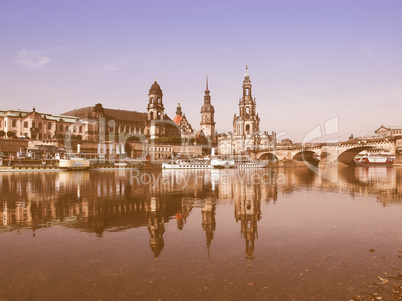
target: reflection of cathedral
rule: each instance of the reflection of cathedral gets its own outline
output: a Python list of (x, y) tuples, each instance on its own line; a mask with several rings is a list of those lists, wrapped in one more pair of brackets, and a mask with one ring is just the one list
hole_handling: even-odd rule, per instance
[[(127, 229), (147, 228), (150, 237), (143, 242), (147, 251), (151, 249), (154, 257), (158, 259), (165, 246), (165, 227), (170, 222), (177, 223), (177, 227), (170, 227), (169, 230), (182, 231), (186, 225), (186, 221), (192, 213), (192, 209), (200, 210), (201, 223), (197, 222), (200, 230), (205, 232), (205, 242), (209, 252), (216, 230), (216, 207), (221, 204), (233, 204), (235, 221), (239, 222), (241, 235), (245, 243), (245, 252), (250, 266), (254, 256), (255, 240), (258, 236), (258, 223), (261, 218), (261, 202), (269, 203), (277, 201), (278, 189), (282, 194), (291, 193), (298, 188), (337, 191), (341, 193), (349, 192), (353, 198), (356, 195), (374, 195), (382, 205), (387, 206), (393, 203), (402, 204), (402, 170), (377, 167), (341, 171), (338, 183), (321, 182), (320, 178), (307, 169), (278, 169), (274, 172), (262, 169), (257, 171), (220, 171), (219, 175), (230, 175), (229, 179), (217, 181), (217, 187), (211, 185), (214, 180), (211, 172), (195, 172), (141, 173), (145, 175), (152, 176), (150, 184), (139, 184), (127, 173), (112, 171), (73, 173), (68, 172), (14, 173), (4, 173), (0, 175), (0, 185), (2, 193), (0, 197), (0, 230), (12, 231), (21, 227), (29, 227), (37, 233), (38, 229), (55, 225), (76, 229), (81, 232), (94, 233), (99, 237)], [(257, 175), (270, 175), (264, 178), (265, 183), (253, 183), (250, 179)], [(164, 174), (167, 180), (156, 183), (152, 179), (156, 179)], [(181, 176), (186, 176), (188, 183), (184, 188)]]
[(201, 210), (202, 218), (202, 227), (204, 230), (206, 234), (206, 243), (209, 251), (213, 238), (215, 229), (216, 229), (215, 211), (216, 207), (215, 200), (210, 199), (212, 198), (208, 198), (204, 200), (204, 202), (203, 206)]
[(261, 203), (261, 196), (258, 189), (253, 185), (242, 185), (237, 188), (237, 197), (234, 201), (235, 209), (235, 216), (236, 222), (241, 222), (241, 236), (245, 239), (246, 249), (246, 257), (249, 261), (249, 264), (251, 264), (251, 260), (254, 259), (254, 244), (255, 238), (258, 238), (257, 223), (261, 218), (261, 211), (260, 207)]
[(165, 231), (165, 220), (164, 216), (165, 210), (165, 204), (159, 201), (156, 197), (152, 197), (147, 203), (145, 209), (147, 213), (148, 226), (148, 230), (150, 235), (150, 241), (149, 241), (151, 249), (154, 254), (155, 259), (157, 259), (161, 252), (164, 247), (164, 240), (163, 235)]
[(186, 222), (187, 219), (193, 207), (194, 199), (187, 198), (183, 198), (181, 202), (181, 207), (176, 213), (175, 217), (177, 221), (177, 226), (180, 231), (182, 231)]

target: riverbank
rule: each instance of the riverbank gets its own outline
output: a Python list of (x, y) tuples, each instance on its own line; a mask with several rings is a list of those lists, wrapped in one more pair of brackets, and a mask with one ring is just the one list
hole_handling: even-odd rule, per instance
[[(67, 171), (67, 169), (63, 169), (56, 166), (37, 165), (31, 166), (26, 165), (24, 166), (0, 166), (0, 172), (15, 172), (24, 171), (22, 172), (31, 171)], [(80, 169), (76, 169), (76, 171), (101, 170), (113, 170), (130, 169), (153, 170), (157, 170), (161, 169), (161, 165), (159, 164), (145, 165), (141, 165), (137, 165), (129, 166), (124, 166), (102, 165), (92, 166), (88, 169), (84, 170)], [(68, 171), (75, 171), (72, 169)]]

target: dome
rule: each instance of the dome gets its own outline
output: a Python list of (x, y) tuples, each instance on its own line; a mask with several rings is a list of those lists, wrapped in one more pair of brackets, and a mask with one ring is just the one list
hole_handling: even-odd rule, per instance
[(162, 94), (162, 91), (159, 85), (156, 81), (155, 79), (155, 81), (151, 87), (149, 91), (149, 94)]
[(248, 66), (246, 63), (246, 72), (244, 76), (245, 79), (249, 79), (250, 77), (249, 73), (248, 72)]
[(201, 109), (201, 113), (210, 112), (215, 112), (214, 109), (214, 107), (210, 104), (204, 104)]

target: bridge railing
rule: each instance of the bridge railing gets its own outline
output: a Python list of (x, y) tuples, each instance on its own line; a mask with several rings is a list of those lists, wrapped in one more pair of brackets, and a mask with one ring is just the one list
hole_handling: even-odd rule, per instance
[(360, 145), (364, 145), (373, 143), (378, 142), (393, 142), (397, 139), (402, 139), (402, 137), (389, 137), (371, 136), (365, 137), (360, 137), (345, 141), (334, 142), (328, 143), (313, 143), (303, 144), (299, 143), (290, 145), (278, 145), (274, 148), (270, 148), (255, 150), (251, 151), (255, 153), (260, 152), (274, 151), (283, 150), (311, 150), (323, 147), (324, 146), (341, 146)]

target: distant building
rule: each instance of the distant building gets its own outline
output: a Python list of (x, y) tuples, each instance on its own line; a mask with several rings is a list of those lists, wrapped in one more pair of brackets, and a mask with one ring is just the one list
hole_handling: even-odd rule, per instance
[(163, 94), (159, 84), (155, 81), (149, 90), (147, 112), (141, 112), (103, 108), (102, 104), (99, 103), (94, 106), (77, 109), (61, 114), (63, 115), (74, 116), (79, 118), (87, 124), (87, 137), (89, 142), (103, 142), (111, 139), (110, 137), (114, 137), (113, 139), (117, 139), (117, 136), (127, 137), (134, 136), (153, 139), (168, 137), (180, 137), (180, 129), (164, 112), (164, 107), (162, 99)]
[(98, 142), (106, 140), (110, 134), (125, 133), (145, 134), (146, 129), (147, 113), (132, 111), (103, 108), (102, 104), (99, 103), (94, 106), (86, 107), (77, 109), (63, 113), (62, 115), (74, 116), (82, 120), (86, 125), (86, 140), (93, 142)]
[(12, 110), (0, 111), (0, 131), (8, 132), (12, 132), (13, 137), (20, 138), (25, 138), (33, 140), (52, 140), (60, 138), (64, 138), (66, 134), (71, 135), (80, 135), (83, 140), (87, 140), (86, 125), (79, 117), (64, 115), (55, 115), (47, 113), (38, 113), (34, 107), (32, 111)]
[(194, 134), (194, 130), (193, 130), (191, 125), (188, 121), (185, 114), (183, 114), (182, 109), (180, 103), (178, 103), (176, 111), (176, 115), (173, 120), (174, 123), (178, 125), (181, 131), (181, 136), (185, 138), (189, 138)]
[(273, 148), (275, 147), (276, 139), (276, 133), (274, 132), (270, 135), (266, 132), (261, 132), (259, 127), (260, 119), (256, 110), (256, 101), (252, 96), (252, 86), (247, 65), (243, 83), (243, 97), (239, 99), (239, 115), (234, 114), (233, 121), (233, 133), (230, 132), (219, 135), (218, 140), (218, 152), (223, 155), (228, 154), (243, 154), (249, 151), (254, 150)]
[(277, 143), (277, 146), (291, 146), (293, 145), (293, 141), (288, 138), (284, 138), (286, 139), (282, 139), (280, 143)]
[(402, 126), (385, 126), (381, 125), (381, 127), (376, 130), (375, 133), (377, 136), (384, 137), (388, 137), (401, 136), (402, 134)]
[(201, 124), (201, 130), (207, 139), (209, 139), (214, 146), (215, 142), (215, 125), (214, 116), (215, 110), (212, 104), (211, 103), (211, 99), (210, 92), (208, 88), (208, 78), (206, 78), (206, 88), (204, 98), (204, 103), (202, 107), (201, 108), (201, 121), (200, 126)]

